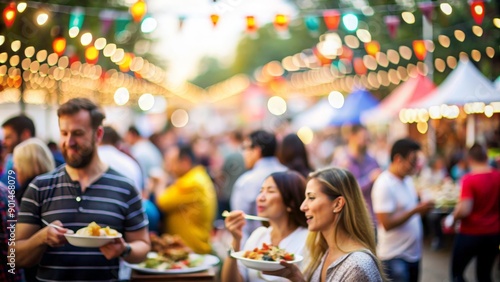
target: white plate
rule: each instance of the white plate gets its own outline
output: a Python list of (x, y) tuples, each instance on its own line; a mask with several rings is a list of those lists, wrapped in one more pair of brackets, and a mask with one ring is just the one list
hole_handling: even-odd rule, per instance
[[(204, 257), (203, 262), (199, 265), (195, 267), (188, 268), (182, 269), (169, 269), (161, 270), (141, 267), (139, 264), (130, 264), (125, 262), (129, 267), (135, 270), (146, 273), (157, 274), (170, 274), (187, 273), (191, 273), (204, 271), (219, 263), (220, 261), (218, 257), (208, 254), (204, 255), (196, 254), (190, 254), (189, 257), (192, 260), (198, 259), (200, 257)], [(153, 258), (157, 256), (157, 253), (153, 252), (149, 252), (147, 258)]]
[(100, 247), (112, 241), (117, 238), (121, 238), (122, 236), (123, 235), (119, 233), (117, 236), (87, 236), (65, 233), (67, 234), (64, 234), (67, 240), (71, 245), (79, 247)]
[[(284, 266), (280, 265), (280, 261), (270, 261), (256, 260), (242, 257), (246, 251), (240, 251), (238, 252), (233, 252), (232, 251), (231, 256), (237, 259), (244, 265), (249, 268), (262, 271), (273, 271), (278, 270), (284, 268)], [(295, 260), (291, 261), (286, 261), (289, 263), (298, 263), (302, 261), (303, 257), (299, 255), (295, 254), (294, 253)]]

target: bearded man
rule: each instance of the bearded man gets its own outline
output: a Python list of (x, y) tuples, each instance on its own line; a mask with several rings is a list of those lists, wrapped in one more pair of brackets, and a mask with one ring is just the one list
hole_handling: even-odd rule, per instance
[[(130, 263), (137, 263), (144, 260), (150, 248), (148, 232), (148, 221), (143, 209), (141, 198), (131, 180), (112, 169), (98, 158), (97, 145), (101, 140), (103, 135), (102, 121), (105, 117), (101, 109), (87, 98), (76, 98), (68, 101), (58, 109), (60, 133), (60, 145), (66, 164), (53, 171), (35, 178), (28, 188), (22, 200), (16, 230), (16, 267), (26, 267), (39, 264), (37, 279), (43, 281), (115, 281), (119, 279), (119, 257)], [(75, 232), (94, 221), (103, 227), (107, 226), (120, 232), (123, 236), (99, 248), (83, 248), (68, 245), (64, 234), (70, 230)], [(46, 225), (47, 221), (62, 228)]]

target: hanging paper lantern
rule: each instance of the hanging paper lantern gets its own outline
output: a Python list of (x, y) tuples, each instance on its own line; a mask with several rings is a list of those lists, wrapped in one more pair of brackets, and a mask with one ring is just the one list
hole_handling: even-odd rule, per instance
[(284, 31), (288, 30), (288, 18), (286, 15), (282, 14), (278, 14), (275, 16), (274, 25), (275, 29), (278, 31)]
[(130, 71), (130, 67), (131, 63), (135, 56), (132, 53), (126, 52), (122, 60), (119, 62), (118, 63), (120, 71), (125, 72), (126, 72)]
[(248, 33), (252, 33), (256, 32), (257, 28), (256, 19), (255, 21), (255, 16), (247, 16), (246, 19), (246, 30)]
[(139, 0), (131, 6), (129, 11), (132, 17), (135, 22), (140, 22), (143, 18), (147, 12), (147, 6), (144, 0)]
[(485, 6), (483, 1), (481, 0), (473, 0), (471, 4), (471, 13), (473, 18), (476, 23), (476, 24), (481, 25), (482, 22), (484, 18), (485, 10)]
[(86, 61), (88, 64), (96, 64), (98, 60), (99, 56), (99, 51), (92, 45), (93, 46), (89, 46), (85, 51), (85, 55)]
[(305, 19), (305, 23), (306, 27), (310, 33), (315, 34), (317, 34), (319, 31), (319, 21), (317, 17), (315, 16), (306, 16)]
[(15, 2), (12, 2), (4, 9), (3, 14), (3, 19), (5, 24), (7, 28), (10, 28), (14, 22), (15, 21), (16, 13), (16, 7)]
[(434, 6), (433, 2), (421, 2), (417, 4), (422, 13), (429, 22), (431, 22), (432, 18), (433, 10), (434, 10)]
[(418, 60), (424, 60), (426, 56), (426, 48), (424, 40), (414, 40), (413, 43), (413, 49), (416, 56)]
[(212, 24), (213, 24), (213, 27), (217, 27), (216, 26), (219, 20), (219, 15), (215, 14), (211, 14), (210, 16)]
[(99, 13), (99, 18), (101, 22), (101, 34), (102, 36), (106, 36), (116, 16), (114, 11), (108, 10), (104, 10)]
[(328, 29), (328, 30), (333, 31), (337, 30), (340, 23), (341, 15), (339, 11), (337, 10), (326, 10), (323, 12), (323, 16), (325, 24)]
[(115, 34), (115, 38), (116, 40), (121, 39), (122, 36), (127, 34), (127, 28), (131, 21), (129, 17), (123, 17), (121, 18), (116, 18), (115, 21), (115, 28), (114, 26)]
[(69, 29), (70, 29), (77, 26), (78, 30), (81, 30), (84, 20), (84, 12), (83, 8), (79, 7), (77, 7), (71, 11), (69, 23)]
[(66, 39), (62, 36), (60, 35), (55, 38), (52, 44), (53, 49), (55, 53), (59, 56), (62, 56), (64, 53), (66, 49)]
[(364, 44), (365, 49), (368, 55), (375, 56), (379, 51), (380, 53), (380, 46), (379, 42), (373, 40), (373, 41), (368, 42)]
[(387, 27), (390, 37), (394, 39), (396, 37), (398, 29), (400, 23), (400, 19), (399, 16), (391, 15), (389, 15), (384, 17), (384, 21)]
[(367, 73), (367, 69), (364, 63), (362, 58), (354, 58), (353, 62), (353, 66), (355, 71), (358, 75), (363, 75)]

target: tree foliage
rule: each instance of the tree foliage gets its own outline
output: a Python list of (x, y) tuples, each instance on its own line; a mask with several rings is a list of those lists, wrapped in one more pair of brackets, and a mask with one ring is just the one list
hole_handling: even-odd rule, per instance
[[(222, 77), (238, 73), (252, 74), (258, 68), (273, 60), (281, 61), (285, 57), (315, 46), (319, 40), (318, 36), (312, 37), (304, 25), (303, 18), (307, 15), (316, 15), (320, 20), (320, 34), (327, 31), (322, 19), (321, 11), (325, 9), (339, 9), (343, 12), (354, 12), (360, 21), (359, 28), (369, 29), (372, 39), (380, 43), (382, 52), (392, 49), (397, 51), (400, 46), (412, 47), (413, 40), (423, 39), (423, 31), (424, 17), (418, 7), (416, 2), (388, 0), (368, 0), (367, 4), (373, 9), (374, 15), (365, 16), (360, 10), (353, 7), (353, 1), (301, 0), (294, 0), (293, 2), (301, 12), (291, 24), (290, 31), (290, 38), (280, 40), (271, 23), (258, 30), (258, 38), (254, 39), (249, 36), (244, 36), (239, 43), (233, 65), (228, 69), (218, 66), (202, 75), (206, 84), (215, 83)], [(472, 50), (478, 50), (481, 54), (483, 59), (475, 63), (482, 72), (491, 79), (500, 74), (499, 56), (495, 54), (494, 58), (487, 58), (485, 50), (489, 46), (497, 47), (500, 40), (500, 34), (492, 22), (493, 17), (498, 17), (498, 2), (485, 2), (486, 8), (485, 18), (481, 26), (483, 33), (480, 38), (472, 32), (472, 26), (476, 25), (472, 18), (469, 4), (463, 0), (450, 1), (454, 12), (450, 15), (446, 15), (439, 9), (439, 3), (434, 2), (432, 22), (433, 31), (432, 36), (435, 47), (434, 52), (427, 55), (446, 60), (449, 55), (457, 59), (462, 51), (470, 56)], [(397, 34), (394, 39), (389, 36), (383, 16), (392, 15), (400, 16), (403, 11), (411, 11), (415, 18), (415, 24), (407, 24), (401, 19)], [(439, 85), (447, 76), (451, 70), (448, 66), (444, 72), (434, 71), (434, 81)], [(445, 35), (450, 38), (451, 46), (445, 49), (438, 41), (438, 35)], [(363, 43), (357, 48), (353, 49), (354, 57), (361, 57), (366, 54)], [(454, 35), (456, 29), (463, 31), (466, 35), (465, 41), (461, 42)], [(357, 35), (355, 32), (349, 32), (340, 26), (338, 32), (341, 38), (349, 34)], [(387, 94), (393, 89), (392, 85), (387, 88), (379, 90), (381, 97)], [(419, 62), (414, 56), (409, 60), (399, 62), (403, 65)], [(386, 68), (379, 66), (377, 70), (387, 70), (398, 66), (390, 63)]]

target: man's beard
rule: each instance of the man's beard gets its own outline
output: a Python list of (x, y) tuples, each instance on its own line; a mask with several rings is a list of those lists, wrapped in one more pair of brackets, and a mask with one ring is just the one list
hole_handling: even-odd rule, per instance
[(67, 148), (63, 147), (62, 149), (62, 153), (67, 165), (73, 168), (80, 169), (78, 168), (83, 168), (89, 165), (92, 159), (95, 150), (95, 146), (93, 142), (89, 147), (82, 147), (78, 145), (74, 145), (73, 149), (77, 150), (77, 154), (72, 154), (73, 157), (69, 157), (67, 152)]

